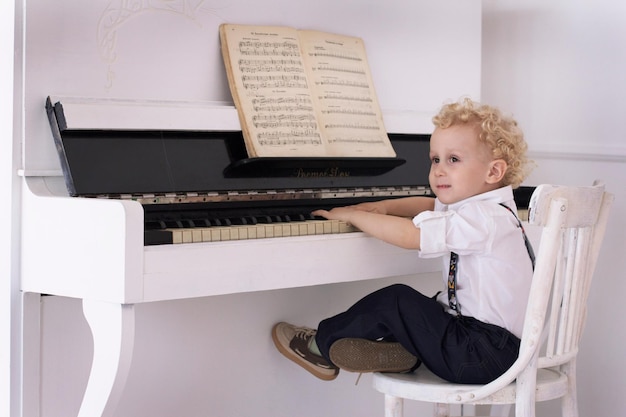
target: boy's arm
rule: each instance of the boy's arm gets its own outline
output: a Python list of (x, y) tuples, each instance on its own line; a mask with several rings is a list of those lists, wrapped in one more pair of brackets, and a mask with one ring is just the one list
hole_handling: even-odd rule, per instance
[(407, 217), (411, 218), (424, 211), (433, 210), (435, 199), (431, 197), (415, 196), (417, 197), (409, 197), (394, 199), (390, 199), (372, 202), (358, 204), (352, 207), (358, 210), (367, 211), (375, 213), (392, 215), (402, 217)]
[(338, 207), (329, 211), (325, 210), (318, 210), (313, 212), (314, 215), (320, 216), (330, 220), (340, 220), (351, 224), (362, 231), (388, 243), (407, 249), (420, 249), (420, 229), (415, 226), (410, 218), (382, 214), (371, 211), (364, 211), (354, 207)]

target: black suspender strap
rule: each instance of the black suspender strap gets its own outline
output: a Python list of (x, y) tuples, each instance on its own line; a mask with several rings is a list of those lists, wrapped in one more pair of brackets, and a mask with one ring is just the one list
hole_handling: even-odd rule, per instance
[(522, 223), (517, 216), (510, 207), (509, 207), (502, 203), (498, 203), (505, 208), (514, 215), (522, 232), (523, 237), (524, 241), (527, 251), (532, 263), (533, 271), (535, 267), (535, 256), (534, 251), (530, 242), (527, 236), (523, 227)]
[[(459, 315), (457, 298), (456, 297), (456, 287), (458, 264), (458, 256), (455, 252), (451, 252), (450, 259), (450, 263), (448, 277), (448, 293), (449, 307)], [(534, 251), (521, 222), (511, 208), (502, 203), (498, 203), (508, 210), (514, 215), (518, 222), (518, 225), (521, 229), (527, 251), (532, 263), (533, 271), (535, 267), (535, 256)]]
[(458, 256), (455, 252), (451, 252), (450, 258), (450, 262), (448, 278), (448, 295), (449, 307), (453, 310), (459, 314), (456, 296), (456, 284), (457, 270)]

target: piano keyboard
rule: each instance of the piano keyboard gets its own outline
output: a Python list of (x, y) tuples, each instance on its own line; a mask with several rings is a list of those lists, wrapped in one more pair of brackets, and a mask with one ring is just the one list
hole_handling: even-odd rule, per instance
[(172, 232), (172, 244), (226, 241), (283, 237), (359, 232), (357, 228), (345, 222), (334, 220), (310, 220), (308, 221), (302, 221), (281, 223), (221, 226), (186, 228), (169, 228), (165, 231)]
[[(360, 230), (348, 223), (336, 220), (317, 219), (303, 220), (272, 223), (232, 224), (221, 226), (195, 227), (183, 227), (181, 222), (178, 227), (166, 227), (154, 232), (165, 231), (172, 237), (158, 243), (169, 243), (173, 244), (228, 241), (282, 237), (302, 236), (359, 232)], [(528, 221), (528, 212), (524, 209), (520, 209), (517, 214), (521, 221)]]

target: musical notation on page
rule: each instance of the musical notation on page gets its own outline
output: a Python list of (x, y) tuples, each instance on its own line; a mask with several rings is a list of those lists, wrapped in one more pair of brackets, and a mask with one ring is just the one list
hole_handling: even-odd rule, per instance
[(274, 156), (333, 156), (394, 157), (395, 153), (388, 139), (382, 118), (382, 113), (375, 93), (362, 39), (313, 31), (301, 31), (286, 27), (227, 25), (220, 27), (223, 54), (233, 98), (239, 113), (248, 153), (251, 157)]

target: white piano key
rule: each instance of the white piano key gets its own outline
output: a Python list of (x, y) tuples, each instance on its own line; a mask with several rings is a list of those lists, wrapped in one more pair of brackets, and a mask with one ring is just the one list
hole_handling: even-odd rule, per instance
[(174, 244), (178, 244), (183, 243), (183, 232), (182, 230), (174, 229), (167, 229), (172, 232), (172, 243)]
[(231, 240), (231, 236), (230, 227), (226, 226), (219, 228), (220, 232), (220, 241), (227, 241)]

